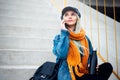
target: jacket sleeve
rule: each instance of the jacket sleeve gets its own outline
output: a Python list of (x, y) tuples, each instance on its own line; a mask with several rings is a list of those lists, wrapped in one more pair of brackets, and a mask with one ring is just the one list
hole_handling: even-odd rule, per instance
[(69, 40), (70, 42), (69, 37), (69, 32), (65, 30), (61, 30), (61, 34), (60, 35), (56, 35), (53, 41), (53, 53), (58, 57), (56, 58), (62, 59), (66, 59), (69, 47)]
[(88, 63), (89, 65), (91, 60), (93, 49), (92, 44), (89, 38), (86, 36), (87, 41), (88, 39), (89, 49), (89, 54)]

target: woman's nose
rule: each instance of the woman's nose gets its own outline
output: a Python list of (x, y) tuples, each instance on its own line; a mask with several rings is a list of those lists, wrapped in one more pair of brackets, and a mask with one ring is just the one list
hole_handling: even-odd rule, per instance
[(71, 16), (67, 17), (70, 19), (73, 17)]

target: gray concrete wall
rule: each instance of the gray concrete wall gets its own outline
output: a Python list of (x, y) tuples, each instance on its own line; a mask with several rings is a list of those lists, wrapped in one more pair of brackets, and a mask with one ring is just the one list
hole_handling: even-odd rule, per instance
[(57, 26), (56, 28), (58, 21), (55, 19), (60, 19), (57, 16), (58, 13), (52, 5), (49, 0), (22, 0), (24, 1), (18, 0), (0, 0), (0, 80), (28, 80), (33, 74), (36, 68), (46, 61), (54, 61), (55, 63), (55, 57), (52, 53), (52, 40), (56, 32), (57, 33)]

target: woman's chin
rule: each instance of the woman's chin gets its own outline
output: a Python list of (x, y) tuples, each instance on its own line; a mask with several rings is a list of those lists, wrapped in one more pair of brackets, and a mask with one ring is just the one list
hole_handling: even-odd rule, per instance
[(69, 26), (74, 26), (76, 24), (66, 24)]

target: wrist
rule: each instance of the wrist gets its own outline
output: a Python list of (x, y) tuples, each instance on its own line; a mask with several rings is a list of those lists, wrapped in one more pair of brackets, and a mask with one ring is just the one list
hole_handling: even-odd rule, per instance
[(60, 28), (63, 30), (67, 30), (68, 29), (64, 27)]

